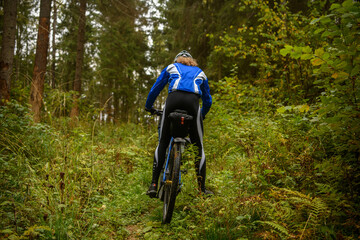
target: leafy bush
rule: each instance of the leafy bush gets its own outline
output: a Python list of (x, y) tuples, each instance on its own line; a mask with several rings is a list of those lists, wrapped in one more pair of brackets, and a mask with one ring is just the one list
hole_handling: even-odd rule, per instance
[(37, 184), (36, 175), (38, 172), (46, 163), (51, 161), (55, 153), (54, 142), (57, 138), (57, 133), (46, 124), (34, 124), (31, 117), (28, 113), (28, 107), (20, 105), (17, 101), (12, 101), (0, 108), (0, 147), (1, 177), (1, 212), (1, 228), (7, 228), (15, 223), (15, 230), (20, 232), (24, 231), (26, 227), (33, 222), (37, 222), (40, 217), (39, 212), (32, 208), (36, 205), (32, 193), (32, 188)]

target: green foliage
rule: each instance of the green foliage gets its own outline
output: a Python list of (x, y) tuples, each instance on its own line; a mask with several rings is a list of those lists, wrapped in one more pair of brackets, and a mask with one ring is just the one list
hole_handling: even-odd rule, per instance
[(0, 129), (1, 135), (0, 139), (1, 185), (1, 228), (15, 223), (15, 231), (22, 231), (27, 227), (29, 223), (40, 217), (33, 207), (35, 202), (31, 200), (31, 192), (34, 182), (34, 177), (38, 171), (42, 168), (43, 162), (49, 161), (54, 155), (55, 149), (52, 148), (53, 143), (56, 142), (57, 134), (49, 126), (41, 124), (33, 124), (31, 117), (28, 113), (28, 108), (21, 105), (15, 101), (11, 101), (5, 107), (1, 107), (0, 112)]
[[(357, 47), (359, 43), (357, 26), (359, 22), (360, 4), (352, 1), (345, 1), (341, 4), (332, 4), (330, 8), (330, 14), (315, 19), (311, 21), (310, 30), (316, 42), (312, 43), (305, 54), (301, 52), (301, 58), (304, 62), (309, 59), (312, 65), (311, 72), (315, 79), (314, 84), (321, 92), (314, 107), (311, 121), (318, 127), (314, 129), (314, 136), (320, 138), (322, 147), (326, 153), (329, 162), (323, 161), (319, 162), (317, 166), (324, 181), (320, 181), (325, 184), (330, 181), (334, 187), (349, 196), (347, 197), (358, 204), (358, 202), (354, 196), (359, 194), (353, 187), (360, 181), (356, 173), (359, 169), (357, 162), (359, 158), (360, 149), (360, 145), (358, 140), (360, 135), (359, 106), (358, 100), (360, 96), (359, 82), (359, 69), (360, 53)], [(283, 55), (290, 54), (290, 58), (294, 58), (293, 54), (296, 47), (286, 46), (282, 51)], [(348, 182), (347, 180), (349, 175), (352, 175), (352, 180)], [(337, 163), (332, 165), (335, 159)], [(344, 187), (344, 181), (348, 183)]]
[[(282, 48), (288, 44), (301, 42), (303, 44), (310, 40), (304, 27), (309, 22), (307, 18), (300, 14), (290, 12), (286, 5), (275, 2), (272, 6), (265, 1), (240, 1), (235, 8), (236, 14), (245, 15), (247, 14), (251, 20), (244, 22), (237, 22), (236, 24), (227, 26), (223, 35), (219, 36), (221, 41), (214, 46), (214, 51), (210, 59), (221, 57), (226, 59), (222, 65), (214, 65), (216, 71), (225, 72), (225, 76), (230, 74), (235, 65), (237, 70), (236, 74), (238, 78), (249, 83), (259, 85), (274, 91), (274, 97), (279, 100), (298, 104), (312, 95), (314, 91), (311, 87), (312, 78), (307, 69), (308, 64), (305, 64), (299, 61), (301, 55), (309, 52), (309, 48), (305, 46), (299, 46), (294, 49)], [(290, 61), (281, 55), (290, 51), (295, 60)]]
[(18, 155), (25, 156), (30, 159), (45, 158), (51, 158), (52, 150), (50, 147), (52, 139), (48, 139), (47, 135), (52, 133), (51, 129), (45, 125), (32, 123), (30, 114), (28, 112), (28, 108), (21, 105), (15, 101), (11, 101), (5, 107), (1, 107), (1, 111), (0, 116), (1, 120), (0, 129), (2, 133), (1, 140), (1, 152), (5, 159), (11, 159), (11, 156), (16, 156)]
[[(251, 6), (259, 9), (259, 28), (250, 29), (251, 26), (243, 26), (241, 34), (232, 34), (231, 27), (223, 38), (223, 43), (215, 49), (238, 63), (234, 72), (215, 85), (218, 99), (222, 101), (220, 106), (216, 108), (222, 117), (232, 119), (224, 125), (230, 124), (238, 126), (233, 128), (244, 127), (247, 131), (246, 140), (252, 140), (248, 144), (242, 144), (254, 163), (263, 165), (257, 177), (265, 187), (273, 185), (302, 190), (325, 198), (326, 205), (333, 209), (331, 218), (333, 223), (347, 222), (341, 234), (359, 234), (355, 227), (351, 227), (359, 216), (355, 211), (359, 202), (357, 189), (358, 183), (359, 133), (359, 88), (358, 63), (359, 53), (356, 47), (359, 43), (358, 34), (359, 4), (352, 1), (346, 1), (329, 6), (329, 14), (315, 18), (311, 22), (301, 16), (291, 14), (282, 6), (270, 8), (264, 3)], [(243, 66), (250, 57), (255, 57), (250, 65), (259, 70), (255, 77), (250, 75), (248, 79), (256, 78), (254, 83), (245, 85), (250, 80), (241, 80)], [(263, 23), (268, 27), (267, 33), (283, 21), (286, 27), (294, 28), (292, 32), (282, 35), (278, 32), (271, 35), (273, 39), (261, 33)], [(333, 225), (318, 227), (318, 234), (328, 237), (334, 237), (337, 230)], [(274, 17), (286, 12), (286, 17), (275, 22), (265, 21), (268, 12)], [(250, 113), (256, 113), (251, 119), (251, 125), (244, 124), (242, 116)], [(345, 217), (338, 208), (339, 204), (350, 212), (351, 218)], [(269, 69), (271, 76), (264, 81), (258, 80), (267, 76), (266, 65), (271, 62)], [(285, 69), (280, 71), (276, 60), (286, 63)], [(304, 229), (302, 236), (315, 234), (314, 230)], [(261, 44), (277, 51), (262, 52)], [(258, 125), (257, 112), (262, 112), (261, 119), (264, 125)], [(314, 207), (309, 221), (319, 212)], [(230, 134), (234, 138), (243, 139), (237, 134)], [(251, 44), (246, 40), (247, 35), (252, 40)], [(274, 230), (285, 233), (273, 225)], [(303, 21), (293, 22), (297, 18)], [(247, 127), (256, 124), (255, 128)], [(321, 207), (318, 201), (315, 206)], [(258, 99), (254, 103), (249, 100)], [(271, 223), (278, 224), (277, 220)]]
[[(168, 239), (330, 239), (339, 236), (350, 239), (358, 234), (349, 227), (356, 219), (356, 207), (336, 184), (343, 177), (338, 175), (341, 166), (329, 162), (319, 140), (313, 131), (314, 122), (310, 121), (311, 109), (302, 112), (297, 106), (279, 112), (269, 96), (269, 101), (261, 88), (238, 84), (228, 88), (223, 82), (223, 91), (239, 91), (239, 101), (221, 99), (226, 94), (214, 94), (214, 111), (219, 114), (210, 114), (205, 121), (205, 149), (207, 157), (207, 187), (216, 192), (212, 198), (204, 198), (198, 194), (194, 164), (196, 155), (194, 147), (187, 148), (182, 167), (188, 169), (188, 173), (183, 175), (183, 188), (178, 197), (172, 223), (168, 225), (161, 225), (162, 202), (147, 198), (145, 191), (151, 178), (152, 155), (157, 141), (156, 128), (131, 124), (111, 125), (99, 125), (98, 121), (71, 129), (68, 122), (56, 123), (58, 130), (49, 128), (48, 132), (31, 128), (30, 116), (22, 124), (39, 135), (44, 135), (46, 139), (58, 139), (49, 143), (48, 149), (57, 149), (50, 154), (37, 155), (38, 167), (25, 163), (34, 159), (20, 154), (13, 154), (26, 165), (9, 164), (6, 169), (12, 173), (24, 171), (22, 181), (18, 178), (13, 181), (22, 186), (22, 190), (2, 180), (1, 184), (3, 191), (0, 210), (2, 217), (2, 236), (25, 238), (31, 234), (39, 239), (72, 239), (136, 238), (157, 239), (162, 236)], [(2, 110), (9, 122), (14, 121), (12, 129), (19, 128), (20, 122), (12, 120), (10, 113), (25, 114), (27, 109), (13, 103)], [(2, 172), (3, 179), (11, 179), (7, 173)], [(40, 148), (39, 143), (34, 142), (31, 147)], [(343, 226), (340, 221), (349, 224)], [(332, 176), (331, 182), (326, 182)], [(231, 83), (230, 77), (226, 82)], [(267, 113), (266, 119), (263, 112)]]
[[(183, 187), (177, 199), (172, 224), (161, 225), (162, 206), (160, 201), (148, 198), (145, 194), (151, 175), (153, 153), (157, 143), (157, 129), (150, 118), (144, 119), (139, 109), (143, 104), (146, 86), (150, 83), (143, 68), (147, 63), (144, 50), (144, 32), (135, 30), (135, 18), (129, 16), (140, 14), (132, 6), (123, 11), (92, 2), (90, 7), (98, 9), (99, 19), (91, 19), (102, 23), (98, 33), (89, 43), (94, 48), (95, 38), (99, 41), (99, 62), (88, 59), (88, 64), (97, 63), (101, 70), (87, 69), (84, 92), (80, 105), (84, 113), (76, 126), (66, 117), (72, 104), (71, 92), (57, 89), (46, 89), (44, 97), (45, 124), (34, 124), (24, 103), (28, 97), (28, 87), (16, 85), (11, 94), (20, 102), (12, 101), (0, 109), (0, 237), (6, 239), (261, 239), (356, 239), (360, 237), (359, 220), (359, 145), (359, 30), (359, 3), (352, 1), (311, 1), (304, 12), (299, 12), (294, 1), (271, 2), (250, 0), (238, 1), (167, 1), (162, 12), (168, 19), (167, 23), (160, 17), (153, 35), (155, 41), (151, 53), (160, 55), (151, 56), (153, 69), (157, 69), (179, 48), (190, 48), (194, 56), (199, 56), (199, 62), (209, 67), (210, 82), (214, 103), (205, 121), (204, 143), (207, 160), (207, 187), (216, 193), (212, 198), (206, 198), (198, 194), (195, 170), (196, 149), (193, 145), (186, 149), (182, 168), (189, 170), (182, 175)], [(74, 1), (65, 4), (61, 10), (66, 20), (59, 30), (72, 29), (60, 43), (59, 76), (64, 84), (72, 79), (71, 56), (66, 54), (74, 48), (72, 10), (77, 9)], [(125, 114), (141, 122), (138, 126), (131, 123), (107, 124), (99, 118), (100, 112), (110, 114), (116, 104), (115, 98), (122, 99), (119, 103), (132, 105)], [(121, 2), (116, 7), (124, 7)]]
[[(352, 170), (358, 167), (341, 152), (336, 150), (335, 146), (341, 146), (341, 142), (335, 142), (337, 132), (329, 131), (329, 127), (319, 113), (317, 106), (308, 104), (284, 106), (276, 101), (272, 89), (243, 84), (233, 75), (216, 85), (218, 93), (214, 95), (214, 102), (213, 110), (217, 113), (208, 120), (212, 123), (208, 127), (216, 126), (217, 131), (222, 128), (220, 137), (215, 129), (208, 134), (209, 155), (219, 159), (220, 163), (211, 164), (210, 168), (220, 173), (223, 168), (232, 170), (232, 174), (237, 173), (241, 191), (256, 196), (252, 200), (252, 208), (259, 209), (260, 215), (252, 223), (259, 227), (254, 236), (261, 238), (315, 238), (333, 238), (337, 235), (346, 236), (357, 236), (358, 231), (351, 227), (341, 227), (337, 223), (345, 222), (351, 226), (358, 217), (355, 210), (358, 202), (349, 191), (353, 191), (358, 179), (353, 182), (346, 176), (351, 175), (353, 180), (357, 176)], [(353, 217), (345, 217), (340, 209), (345, 209)], [(269, 191), (273, 186), (282, 187), (281, 191), (277, 189)], [(228, 188), (235, 188), (231, 181), (229, 186), (225, 184)], [(216, 181), (217, 186), (225, 183)], [(328, 131), (323, 130), (327, 126)], [(243, 216), (250, 214), (246, 212)]]
[[(127, 236), (128, 232), (125, 227), (137, 222), (138, 218), (148, 210), (147, 197), (142, 193), (150, 178), (149, 162), (150, 156), (148, 149), (148, 138), (143, 130), (134, 125), (111, 127), (107, 126), (101, 127), (97, 121), (90, 125), (70, 130), (70, 122), (54, 119), (53, 123), (58, 126), (59, 130), (52, 129), (44, 124), (33, 124), (31, 116), (27, 116), (28, 109), (15, 102), (11, 102), (1, 109), (1, 193), (0, 206), (2, 237), (13, 239), (81, 239), (103, 239), (113, 235), (121, 238)], [(122, 142), (119, 146), (119, 138)]]

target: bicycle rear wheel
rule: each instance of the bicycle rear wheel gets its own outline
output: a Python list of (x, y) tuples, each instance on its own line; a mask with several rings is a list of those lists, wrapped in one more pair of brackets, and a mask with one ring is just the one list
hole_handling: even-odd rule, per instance
[(169, 162), (169, 164), (166, 175), (166, 180), (164, 184), (164, 198), (163, 213), (163, 217), (162, 222), (165, 223), (170, 223), (175, 205), (176, 196), (177, 196), (179, 182), (180, 164), (181, 157), (180, 144), (176, 143), (174, 143), (172, 150), (171, 158)]

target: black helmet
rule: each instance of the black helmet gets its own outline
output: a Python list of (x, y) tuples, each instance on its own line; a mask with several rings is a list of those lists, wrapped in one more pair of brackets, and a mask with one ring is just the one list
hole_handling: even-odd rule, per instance
[(182, 51), (176, 55), (175, 60), (174, 58), (174, 62), (176, 62), (177, 58), (181, 56), (182, 57), (188, 57), (192, 58), (191, 54), (185, 50)]

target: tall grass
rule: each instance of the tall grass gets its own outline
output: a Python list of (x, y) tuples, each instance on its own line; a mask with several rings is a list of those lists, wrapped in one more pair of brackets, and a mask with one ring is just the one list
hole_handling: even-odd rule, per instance
[[(219, 239), (333, 239), (340, 236), (344, 239), (352, 239), (358, 236), (357, 230), (351, 227), (356, 220), (356, 205), (350, 201), (331, 184), (327, 184), (321, 179), (325, 162), (319, 163), (317, 156), (324, 156), (319, 141), (311, 135), (314, 126), (304, 118), (304, 113), (298, 112), (279, 114), (271, 101), (259, 100), (254, 92), (253, 104), (235, 108), (228, 105), (233, 103), (216, 95), (212, 112), (206, 117), (204, 142), (207, 159), (207, 187), (216, 193), (212, 198), (205, 198), (198, 193), (194, 164), (196, 153), (193, 147), (187, 149), (182, 167), (188, 169), (188, 173), (183, 175), (183, 188), (177, 199), (172, 222), (168, 225), (161, 225), (162, 206), (160, 201), (149, 198), (144, 194), (151, 179), (153, 155), (157, 142), (156, 126), (142, 124), (102, 124), (80, 121), (77, 127), (71, 127), (69, 119), (63, 118), (52, 119), (51, 126), (44, 124), (34, 124), (27, 114), (27, 108), (13, 102), (1, 111), (0, 159), (1, 163), (0, 226), (2, 238), (17, 239)], [(343, 219), (343, 209), (349, 215), (344, 225), (339, 219)], [(256, 110), (260, 104), (263, 111)], [(265, 118), (263, 112), (269, 113)]]

